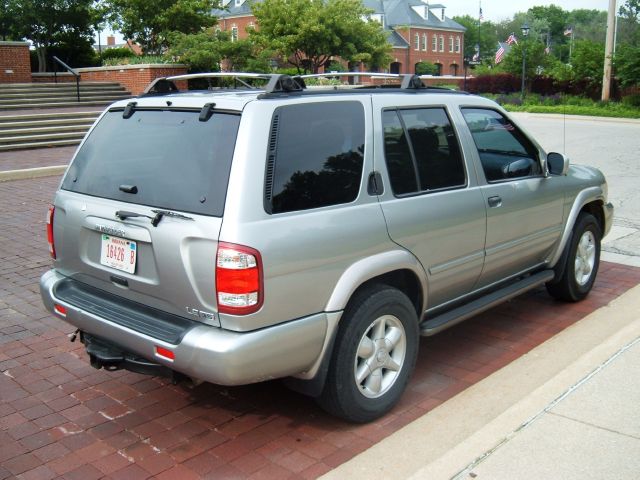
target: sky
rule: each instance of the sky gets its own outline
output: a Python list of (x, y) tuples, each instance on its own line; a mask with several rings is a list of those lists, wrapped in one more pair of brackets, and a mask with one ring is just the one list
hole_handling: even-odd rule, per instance
[[(533, 0), (482, 0), (483, 19), (495, 22), (513, 17), (516, 12), (525, 12), (530, 8), (534, 6), (549, 6), (553, 4), (565, 10), (569, 11), (577, 9), (592, 9), (606, 11), (608, 10), (609, 0), (558, 0), (554, 2), (544, 2)], [(478, 0), (431, 0), (431, 4), (440, 3), (447, 7), (446, 12), (447, 17), (467, 15), (477, 18), (479, 11), (479, 4)], [(622, 0), (618, 0), (619, 5)]]

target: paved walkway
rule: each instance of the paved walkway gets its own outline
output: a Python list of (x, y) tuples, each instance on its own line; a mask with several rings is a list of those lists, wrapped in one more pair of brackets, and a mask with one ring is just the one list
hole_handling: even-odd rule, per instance
[(77, 147), (78, 146), (71, 146), (69, 147), (41, 148), (37, 149), (5, 151), (0, 152), (0, 172), (32, 168), (64, 165), (68, 165)]
[[(82, 346), (66, 339), (73, 328), (42, 310), (37, 289), (38, 276), (50, 266), (45, 238), (44, 213), (60, 178), (54, 177), (0, 183), (0, 344), (0, 479), (21, 475), (25, 478), (149, 478), (317, 478), (368, 450), (403, 427), (418, 425), (442, 439), (447, 431), (464, 432), (454, 422), (463, 420), (467, 424), (487, 420), (471, 405), (465, 415), (450, 415), (444, 425), (417, 423), (451, 404), (488, 376), (497, 375), (538, 346), (610, 302), (640, 282), (640, 269), (604, 263), (594, 290), (586, 301), (576, 304), (563, 304), (552, 301), (543, 290), (531, 292), (432, 338), (423, 338), (416, 372), (400, 404), (392, 413), (369, 425), (354, 426), (329, 417), (309, 399), (286, 390), (278, 381), (236, 388), (225, 388), (208, 384), (192, 389), (132, 373), (96, 371), (89, 366)], [(509, 391), (521, 393), (527, 390), (514, 383)], [(491, 408), (500, 409), (503, 405), (494, 399)], [(398, 469), (389, 478), (402, 478)]]

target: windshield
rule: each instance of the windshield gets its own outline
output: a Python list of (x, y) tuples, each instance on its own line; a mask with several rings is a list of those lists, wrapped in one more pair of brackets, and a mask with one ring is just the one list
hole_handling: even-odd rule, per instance
[(231, 163), (240, 119), (240, 114), (215, 112), (208, 121), (199, 121), (199, 111), (151, 110), (136, 110), (130, 118), (123, 118), (123, 110), (108, 111), (95, 127), (78, 152), (62, 184), (63, 189), (88, 195), (161, 208), (222, 217)]

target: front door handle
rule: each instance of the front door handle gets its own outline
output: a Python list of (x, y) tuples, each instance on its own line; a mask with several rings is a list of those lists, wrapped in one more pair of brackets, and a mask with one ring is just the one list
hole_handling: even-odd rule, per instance
[(488, 203), (489, 207), (494, 208), (500, 207), (502, 204), (502, 200), (500, 196), (490, 196), (492, 197), (488, 197)]

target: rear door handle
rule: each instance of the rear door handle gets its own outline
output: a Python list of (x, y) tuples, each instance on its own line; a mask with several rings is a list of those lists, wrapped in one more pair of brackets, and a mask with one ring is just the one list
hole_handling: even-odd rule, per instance
[(490, 196), (492, 197), (488, 197), (488, 203), (489, 207), (494, 208), (500, 207), (502, 204), (502, 200), (500, 196)]

